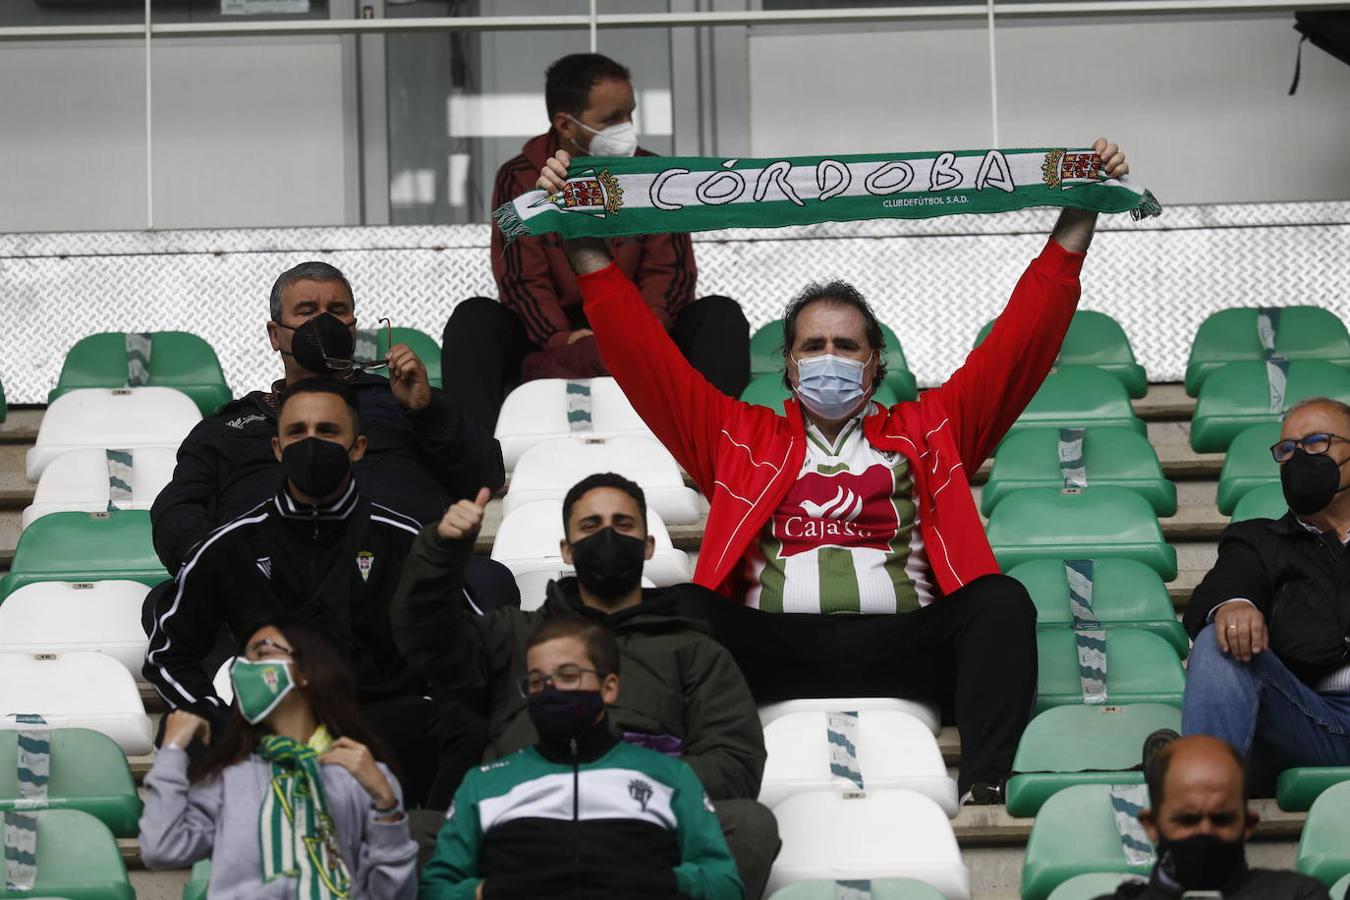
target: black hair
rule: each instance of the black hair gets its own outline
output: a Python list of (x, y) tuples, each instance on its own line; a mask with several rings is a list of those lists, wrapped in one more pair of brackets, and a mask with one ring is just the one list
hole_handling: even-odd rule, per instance
[(545, 82), (545, 98), (547, 113), (551, 121), (559, 111), (578, 118), (588, 106), (590, 89), (596, 84), (610, 79), (631, 81), (631, 74), (628, 68), (608, 57), (597, 53), (570, 54), (557, 60), (547, 68)]
[[(783, 342), (782, 351), (785, 363), (795, 342), (798, 317), (805, 308), (817, 302), (833, 303), (853, 307), (863, 316), (865, 335), (871, 348), (877, 355), (876, 369), (871, 391), (882, 384), (887, 370), (885, 351), (886, 346), (884, 334), (878, 319), (861, 293), (852, 284), (837, 279), (826, 282), (814, 282), (809, 284), (788, 304), (783, 317)], [(792, 387), (785, 367), (783, 378), (785, 386), (791, 391)]]
[(644, 492), (639, 485), (615, 473), (596, 473), (588, 476), (571, 487), (564, 498), (562, 512), (564, 531), (566, 536), (572, 508), (586, 493), (599, 488), (613, 488), (624, 492), (634, 499), (639, 509), (644, 530), (647, 528), (647, 511)]
[(269, 308), (272, 321), (280, 324), (282, 320), (282, 295), (285, 289), (296, 282), (304, 280), (319, 281), (341, 281), (354, 308), (354, 297), (350, 283), (341, 271), (328, 263), (317, 261), (306, 261), (282, 273), (276, 280), (271, 290)]
[(281, 395), (278, 402), (278, 426), (281, 412), (290, 399), (301, 394), (329, 394), (337, 396), (344, 401), (353, 422), (354, 434), (360, 435), (364, 433), (362, 420), (354, 393), (348, 384), (329, 377), (312, 377), (300, 380), (289, 386)]
[[(1150, 807), (1156, 818), (1159, 814), (1164, 800), (1164, 785), (1178, 741), (1171, 741), (1155, 753), (1145, 771), (1145, 779), (1147, 784)], [(1227, 741), (1220, 741), (1242, 775), (1242, 795), (1245, 803), (1247, 793), (1246, 776), (1246, 765), (1239, 751)]]
[(610, 674), (619, 675), (619, 652), (617, 644), (610, 630), (600, 622), (569, 615), (559, 615), (546, 618), (532, 633), (527, 642), (526, 650), (553, 640), (565, 638), (576, 638), (585, 645), (587, 656), (601, 679)]

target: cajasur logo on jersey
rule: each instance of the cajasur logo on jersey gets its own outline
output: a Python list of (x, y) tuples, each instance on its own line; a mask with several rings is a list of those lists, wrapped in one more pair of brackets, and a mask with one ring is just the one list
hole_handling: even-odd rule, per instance
[(883, 465), (873, 465), (860, 474), (843, 471), (831, 474), (805, 472), (792, 487), (773, 517), (773, 534), (782, 543), (781, 556), (787, 557), (824, 546), (837, 546), (843, 548), (871, 548), (887, 552), (899, 529), (899, 521), (892, 499), (894, 480), (892, 471)]

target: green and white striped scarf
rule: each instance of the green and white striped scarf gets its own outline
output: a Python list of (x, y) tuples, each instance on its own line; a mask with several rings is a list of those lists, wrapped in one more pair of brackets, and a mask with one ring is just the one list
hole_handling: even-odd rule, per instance
[(690, 232), (728, 228), (774, 227), (885, 218), (925, 218), (943, 215), (998, 212), (1040, 206), (1075, 207), (1107, 213), (1129, 212), (1136, 218), (1160, 214), (1162, 208), (1152, 194), (1126, 177), (1114, 180), (1103, 173), (1100, 159), (1089, 149), (1045, 148), (752, 159), (687, 157), (580, 158), (572, 161), (566, 188), (557, 194), (535, 189), (496, 209), (492, 214), (507, 243), (521, 236), (556, 232), (566, 238)]
[(259, 826), (263, 882), (269, 882), (280, 877), (294, 877), (297, 881), (297, 899), (302, 900), (325, 900), (350, 897), (351, 879), (346, 864), (338, 848), (335, 828), (327, 807), (318, 757), (332, 742), (322, 725), (307, 745), (286, 737), (271, 734), (261, 738), (256, 748), (257, 754), (271, 763), (272, 779), (260, 811)]

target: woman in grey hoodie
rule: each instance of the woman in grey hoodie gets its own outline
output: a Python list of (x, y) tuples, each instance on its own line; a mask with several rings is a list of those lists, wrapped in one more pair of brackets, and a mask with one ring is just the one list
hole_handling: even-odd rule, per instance
[[(410, 837), (398, 782), (370, 748), (376, 746), (359, 719), (354, 682), (344, 659), (313, 626), (289, 618), (256, 629), (230, 671), (235, 693), (232, 718), (222, 735), (212, 737), (207, 721), (182, 710), (171, 713), (155, 763), (145, 780), (148, 791), (139, 837), (143, 860), (149, 868), (180, 868), (209, 857), (213, 864), (208, 892), (211, 900), (330, 900), (410, 900), (415, 897), (417, 847)], [(198, 763), (190, 764), (186, 747), (198, 737), (210, 748)]]

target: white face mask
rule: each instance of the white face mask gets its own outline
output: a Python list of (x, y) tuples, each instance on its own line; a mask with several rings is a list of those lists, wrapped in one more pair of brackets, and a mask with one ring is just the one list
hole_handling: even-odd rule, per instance
[(634, 157), (638, 145), (635, 127), (631, 121), (613, 125), (598, 131), (588, 126), (569, 115), (568, 118), (577, 125), (591, 134), (592, 138), (587, 154), (600, 157)]
[(798, 384), (796, 390), (800, 402), (816, 416), (829, 421), (837, 421), (856, 412), (865, 396), (862, 381), (866, 363), (830, 354), (795, 360), (798, 367)]

